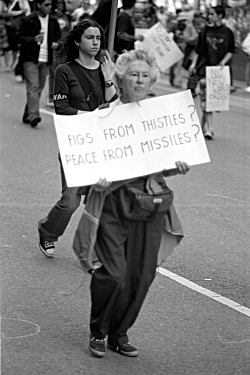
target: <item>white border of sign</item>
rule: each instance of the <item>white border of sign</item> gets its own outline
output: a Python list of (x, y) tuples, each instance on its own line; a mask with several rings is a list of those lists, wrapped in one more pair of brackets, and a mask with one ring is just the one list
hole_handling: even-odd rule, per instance
[(111, 181), (127, 179), (158, 172), (162, 170), (175, 168), (175, 162), (179, 160), (185, 161), (191, 165), (206, 163), (210, 161), (208, 153), (191, 93), (188, 91), (147, 99), (140, 102), (118, 105), (114, 103), (108, 108), (91, 112), (77, 116), (64, 116), (54, 115), (54, 119), (59, 148), (68, 187), (88, 185), (96, 183), (101, 177)]

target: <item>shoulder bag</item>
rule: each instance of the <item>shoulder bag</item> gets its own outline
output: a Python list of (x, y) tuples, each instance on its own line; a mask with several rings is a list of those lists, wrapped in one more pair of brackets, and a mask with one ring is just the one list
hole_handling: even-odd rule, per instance
[(123, 217), (130, 220), (137, 221), (146, 221), (151, 220), (158, 214), (164, 214), (168, 212), (169, 208), (173, 201), (173, 192), (167, 186), (163, 178), (159, 179), (149, 176), (146, 180), (144, 187), (141, 181), (137, 185), (135, 182), (132, 184), (128, 184), (121, 187), (119, 200), (120, 208)]

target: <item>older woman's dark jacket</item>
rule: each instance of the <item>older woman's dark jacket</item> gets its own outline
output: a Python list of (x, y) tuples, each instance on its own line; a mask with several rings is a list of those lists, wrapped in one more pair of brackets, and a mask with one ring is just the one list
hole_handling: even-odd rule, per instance
[[(40, 49), (40, 45), (34, 40), (35, 36), (39, 34), (41, 30), (41, 24), (37, 13), (35, 12), (29, 16), (24, 18), (20, 26), (18, 34), (18, 38), (20, 45), (20, 57), (23, 62), (30, 61), (38, 64), (39, 53)], [(49, 14), (48, 29), (48, 63), (51, 64), (53, 57), (53, 52), (51, 47), (53, 42), (58, 42), (61, 34), (59, 25), (56, 18), (50, 15)]]

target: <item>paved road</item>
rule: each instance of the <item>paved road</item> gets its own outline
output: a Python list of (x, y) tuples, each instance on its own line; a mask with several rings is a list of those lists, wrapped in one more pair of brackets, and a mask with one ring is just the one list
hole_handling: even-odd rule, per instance
[[(65, 234), (57, 244), (57, 254), (54, 260), (48, 260), (37, 250), (36, 222), (44, 216), (59, 197), (60, 183), (57, 156), (57, 144), (51, 115), (43, 113), (43, 123), (37, 129), (21, 124), (21, 118), (25, 93), (23, 85), (15, 83), (11, 75), (0, 74), (1, 181), (0, 213), (2, 225), (0, 229), (2, 254), (1, 261), (2, 285), (2, 375), (9, 375), (117, 375), (138, 375), (248, 375), (250, 371), (249, 349), (250, 335), (248, 310), (242, 313), (194, 290), (160, 274), (153, 284), (140, 316), (130, 333), (131, 339), (141, 350), (138, 358), (130, 359), (108, 352), (105, 358), (99, 360), (90, 356), (87, 349), (89, 308), (88, 276), (83, 274), (71, 249), (73, 235), (81, 210), (75, 214)], [(167, 270), (211, 291), (249, 308), (249, 225), (250, 147), (249, 108), (245, 104), (245, 97), (234, 94), (231, 112), (216, 114), (216, 139), (207, 144), (211, 159), (211, 164), (193, 167), (189, 175), (170, 178), (169, 185), (174, 189), (176, 205), (185, 231), (185, 239), (164, 266)], [(155, 88), (157, 94), (171, 92), (163, 79)], [(82, 287), (72, 294), (82, 282)]]

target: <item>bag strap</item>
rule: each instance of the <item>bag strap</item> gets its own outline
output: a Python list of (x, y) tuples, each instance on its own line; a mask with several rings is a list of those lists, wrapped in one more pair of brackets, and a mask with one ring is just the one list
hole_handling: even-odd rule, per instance
[(82, 89), (85, 99), (88, 104), (90, 111), (92, 111), (89, 100), (90, 98), (90, 88), (89, 83), (85, 76), (79, 68), (78, 64), (77, 63), (73, 61), (68, 64), (69, 67), (77, 79)]

